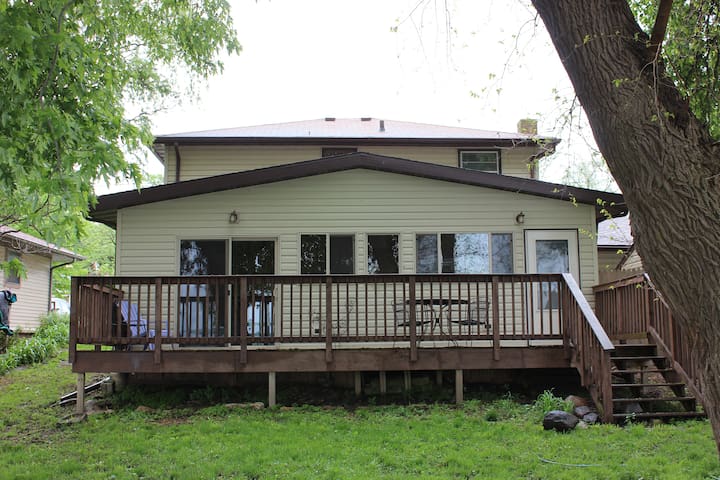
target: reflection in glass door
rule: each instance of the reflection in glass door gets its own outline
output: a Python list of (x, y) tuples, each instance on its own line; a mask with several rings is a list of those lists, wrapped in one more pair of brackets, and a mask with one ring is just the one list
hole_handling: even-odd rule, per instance
[[(215, 285), (201, 284), (180, 284), (178, 332), (180, 336), (194, 337), (223, 336), (225, 332), (225, 320), (227, 308), (225, 295)], [(226, 275), (226, 240), (181, 240), (180, 245), (180, 265), (179, 272), (181, 276)]]
[[(231, 274), (236, 275), (275, 275), (275, 240), (233, 240), (231, 248)], [(249, 282), (247, 294), (247, 334), (253, 336), (271, 336), (273, 332), (272, 312), (273, 302), (273, 294), (272, 285), (260, 282)], [(239, 315), (235, 314), (236, 331), (239, 331)]]

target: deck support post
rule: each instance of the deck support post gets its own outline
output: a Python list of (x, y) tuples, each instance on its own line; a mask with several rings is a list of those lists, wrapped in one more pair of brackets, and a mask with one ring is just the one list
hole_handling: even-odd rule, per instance
[(240, 306), (239, 311), (240, 315), (240, 347), (241, 345), (239, 362), (244, 366), (247, 364), (247, 345), (248, 341), (247, 334), (248, 321), (247, 316), (248, 299), (247, 298), (247, 278), (243, 275), (240, 279), (239, 290)]
[(379, 374), (379, 385), (380, 393), (383, 395), (387, 393), (387, 383), (386, 372), (384, 371), (380, 371)]
[(464, 402), (463, 391), (464, 382), (463, 379), (463, 371), (463, 369), (455, 370), (455, 400), (456, 404), (460, 405)]
[(437, 370), (436, 373), (436, 385), (441, 386), (442, 386), (443, 382), (443, 374), (442, 370)]
[(77, 373), (76, 392), (76, 403), (75, 414), (81, 415), (85, 413), (85, 373)]
[(155, 322), (154, 353), (154, 364), (157, 365), (161, 364), (162, 360), (162, 313), (163, 301), (162, 292), (163, 286), (161, 278), (157, 278), (155, 282)]
[(354, 373), (354, 386), (355, 396), (358, 397), (362, 395), (362, 373), (357, 371), (355, 372)]
[(333, 359), (332, 342), (332, 281), (329, 275), (326, 280), (326, 303), (325, 307), (326, 311), (325, 331), (326, 343), (325, 359), (326, 363), (332, 363)]
[(268, 407), (271, 408), (276, 406), (276, 372), (268, 372)]
[(499, 277), (493, 275), (492, 280), (492, 317), (493, 337), (493, 361), (500, 361), (500, 330), (499, 307)]
[(415, 299), (416, 295), (416, 289), (415, 278), (413, 275), (409, 280), (408, 294), (409, 298), (409, 316), (410, 356), (410, 361), (415, 363), (418, 359), (417, 338), (416, 307)]
[(406, 392), (410, 391), (412, 387), (412, 381), (411, 372), (409, 371), (404, 371), (404, 388)]

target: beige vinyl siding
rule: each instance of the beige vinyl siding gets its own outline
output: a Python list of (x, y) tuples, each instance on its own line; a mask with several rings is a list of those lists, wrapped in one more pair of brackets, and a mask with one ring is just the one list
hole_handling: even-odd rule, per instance
[[(514, 272), (525, 272), (524, 229), (577, 229), (581, 232), (593, 232), (595, 227), (594, 207), (521, 194), (395, 174), (359, 169), (173, 200), (124, 209), (119, 214), (117, 271), (119, 275), (177, 275), (179, 271), (179, 242), (183, 239), (207, 240), (211, 239), (276, 238), (276, 274), (298, 275), (300, 235), (322, 233), (355, 235), (355, 273), (367, 274), (367, 234), (392, 233), (400, 235), (400, 273), (415, 273), (415, 234), (420, 233), (459, 233), (466, 232), (509, 233), (513, 235)], [(591, 301), (591, 287), (597, 283), (597, 255), (594, 240), (579, 232), (580, 283)], [(317, 303), (322, 286), (316, 286), (314, 295), (316, 302), (312, 308), (308, 301), (309, 289), (302, 292), (305, 327), (323, 336), (324, 305)], [(344, 302), (342, 317), (377, 313), (372, 298), (368, 307), (355, 302)], [(288, 309), (289, 299), (286, 292), (275, 295), (281, 302), (276, 311)], [(393, 325), (393, 299), (381, 314)], [(238, 224), (228, 223), (228, 214), (234, 210), (239, 213)], [(525, 225), (515, 225), (515, 216), (521, 211), (525, 212)], [(371, 330), (378, 325), (370, 323)]]
[(623, 258), (623, 254), (617, 252), (622, 249), (598, 249), (598, 267), (599, 271), (610, 271), (615, 270), (618, 265)]
[[(594, 240), (581, 232), (594, 232), (594, 207), (521, 194), (414, 177), (366, 170), (352, 170), (229, 191), (207, 194), (124, 209), (118, 213), (119, 222), (117, 270), (119, 275), (177, 275), (179, 270), (178, 251), (180, 239), (226, 239), (248, 237), (277, 238), (279, 257), (276, 268), (278, 274), (299, 274), (299, 238), (302, 233), (336, 233), (355, 234), (356, 274), (367, 273), (365, 235), (369, 233), (396, 233), (400, 235), (401, 250), (400, 257), (401, 273), (415, 273), (415, 233), (447, 233), (480, 232), (513, 233), (515, 273), (525, 272), (523, 229), (580, 229), (579, 237), (581, 285), (588, 296), (597, 279), (597, 252)], [(239, 213), (238, 224), (228, 224), (228, 215), (233, 209)], [(521, 211), (525, 212), (525, 225), (515, 225), (515, 216)]]
[[(27, 253), (20, 256), (21, 260), (26, 268), (27, 278), (20, 278), (20, 284), (7, 282), (3, 272), (3, 290), (10, 290), (17, 294), (17, 302), (12, 305), (10, 313), (10, 325), (13, 330), (19, 329), (27, 333), (33, 332), (40, 326), (40, 317), (47, 313), (49, 301), (49, 288), (51, 259), (47, 257)], [(0, 258), (6, 259), (6, 249), (0, 246)]]
[(623, 265), (622, 268), (623, 271), (643, 271), (644, 268), (641, 257), (638, 254), (636, 249), (633, 249), (628, 258)]
[[(320, 158), (323, 146), (179, 146), (181, 162), (180, 180), (187, 180), (279, 165)], [(413, 147), (391, 146), (360, 146), (357, 151), (396, 157), (454, 167), (459, 166), (458, 150), (479, 150), (471, 147)], [(501, 174), (529, 178), (530, 174), (527, 162), (532, 155), (536, 153), (536, 149), (527, 147), (500, 148), (501, 166)], [(175, 182), (175, 148), (168, 148), (166, 156), (165, 183)]]
[[(322, 146), (179, 146), (180, 160), (180, 177), (181, 181), (267, 167), (313, 159), (321, 158)], [(166, 157), (165, 178), (166, 183), (174, 183), (176, 174), (175, 159), (175, 150), (173, 146), (167, 149)]]

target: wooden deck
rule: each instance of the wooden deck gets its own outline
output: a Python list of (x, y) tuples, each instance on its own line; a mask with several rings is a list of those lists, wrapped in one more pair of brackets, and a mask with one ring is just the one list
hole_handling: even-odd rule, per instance
[(365, 372), (455, 370), (461, 376), (463, 370), (576, 368), (599, 406), (611, 403), (610, 355), (614, 348), (572, 277), (567, 274), (515, 275), (230, 276), (178, 277), (75, 277), (72, 282), (70, 357), (75, 372), (177, 373), (252, 373), (303, 372)]

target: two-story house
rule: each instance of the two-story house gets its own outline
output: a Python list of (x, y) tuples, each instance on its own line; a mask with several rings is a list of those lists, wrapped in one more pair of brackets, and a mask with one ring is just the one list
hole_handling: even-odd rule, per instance
[[(219, 373), (236, 377), (249, 372), (267, 372), (274, 390), (275, 373), (306, 371), (374, 372), (453, 369), (461, 380), (463, 370), (516, 368), (569, 368), (572, 364), (590, 371), (587, 359), (572, 355), (583, 341), (586, 352), (611, 348), (590, 309), (598, 276), (596, 225), (608, 213), (619, 217), (627, 212), (621, 195), (538, 181), (537, 159), (552, 153), (559, 140), (537, 136), (532, 121), (521, 122), (520, 134), (365, 118), (326, 119), (158, 136), (155, 147), (166, 168), (164, 185), (101, 196), (90, 217), (117, 229), (117, 277), (74, 279), (71, 354), (76, 372), (103, 370), (139, 374)], [(76, 344), (98, 345), (96, 351), (76, 351)], [(100, 345), (115, 345), (115, 351), (99, 350)], [(593, 382), (592, 373), (583, 373), (583, 382)]]

